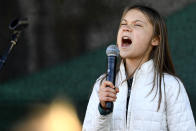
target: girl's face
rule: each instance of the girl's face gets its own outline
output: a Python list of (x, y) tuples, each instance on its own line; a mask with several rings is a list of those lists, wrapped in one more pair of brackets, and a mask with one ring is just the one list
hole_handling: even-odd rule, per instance
[(152, 47), (158, 45), (158, 41), (156, 39), (152, 39), (153, 33), (153, 27), (146, 16), (140, 11), (136, 9), (131, 9), (126, 13), (122, 19), (118, 33), (117, 38), (117, 44), (119, 48), (121, 57), (124, 58), (132, 59), (144, 57), (149, 55), (149, 54), (152, 49)]

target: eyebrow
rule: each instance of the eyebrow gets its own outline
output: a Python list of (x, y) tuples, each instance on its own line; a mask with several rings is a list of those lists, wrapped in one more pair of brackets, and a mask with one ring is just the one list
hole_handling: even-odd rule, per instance
[[(146, 24), (146, 22), (136, 19), (137, 20), (132, 21), (136, 23), (137, 22), (141, 22), (145, 24)], [(121, 21), (125, 21), (128, 22), (126, 19), (122, 19)]]

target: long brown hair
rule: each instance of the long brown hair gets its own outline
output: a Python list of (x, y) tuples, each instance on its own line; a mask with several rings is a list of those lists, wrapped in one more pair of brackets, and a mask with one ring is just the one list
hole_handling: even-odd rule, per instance
[[(152, 24), (154, 31), (153, 37), (155, 38), (155, 37), (159, 38), (159, 45), (153, 47), (153, 48), (150, 54), (149, 59), (153, 59), (155, 69), (154, 74), (153, 82), (153, 86), (151, 90), (148, 95), (152, 92), (156, 84), (156, 94), (153, 99), (155, 98), (159, 90), (159, 101), (157, 111), (160, 109), (160, 105), (162, 100), (162, 91), (161, 87), (162, 79), (165, 87), (164, 77), (164, 73), (167, 73), (175, 77), (178, 82), (179, 84), (179, 82), (176, 75), (173, 63), (171, 57), (169, 49), (168, 40), (168, 36), (166, 24), (163, 18), (157, 11), (152, 8), (146, 6), (140, 5), (135, 5), (133, 6), (126, 7), (122, 15), (122, 19), (126, 14), (127, 12), (133, 9), (135, 9), (141, 11), (148, 19), (151, 24)], [(119, 66), (118, 64), (117, 69), (119, 72)], [(133, 76), (130, 76), (126, 79), (131, 79), (129, 78)], [(107, 76), (107, 72), (106, 74), (105, 78)], [(164, 90), (165, 92), (165, 88), (164, 86)], [(102, 80), (104, 79), (103, 77)]]

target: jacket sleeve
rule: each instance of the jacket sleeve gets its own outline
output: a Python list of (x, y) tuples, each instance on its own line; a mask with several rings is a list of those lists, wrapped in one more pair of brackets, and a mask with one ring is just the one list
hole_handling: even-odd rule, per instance
[(167, 119), (168, 127), (169, 131), (196, 131), (196, 128), (195, 123), (188, 96), (183, 84), (182, 83), (178, 78), (172, 80), (169, 87), (168, 85), (168, 88), (166, 88), (166, 99), (167, 105), (166, 109), (167, 113)]
[(107, 115), (101, 115), (99, 112), (98, 108), (99, 102), (98, 93), (100, 81), (97, 81), (94, 86), (93, 89), (92, 93), (90, 97), (86, 112), (85, 119), (84, 119), (82, 131), (110, 131), (111, 125), (111, 121), (112, 113), (111, 113)]

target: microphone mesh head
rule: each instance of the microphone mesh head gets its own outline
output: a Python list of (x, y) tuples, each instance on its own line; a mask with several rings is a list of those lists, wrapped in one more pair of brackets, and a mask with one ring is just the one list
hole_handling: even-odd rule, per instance
[(119, 50), (117, 46), (115, 45), (109, 45), (106, 50), (107, 57), (108, 56), (114, 56), (118, 57), (119, 55)]

